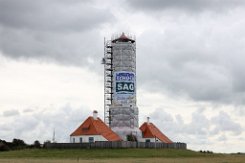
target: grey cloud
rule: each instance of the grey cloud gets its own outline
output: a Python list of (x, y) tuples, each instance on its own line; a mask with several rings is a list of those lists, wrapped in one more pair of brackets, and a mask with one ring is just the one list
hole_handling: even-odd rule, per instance
[[(232, 19), (241, 20), (241, 17), (236, 17), (245, 12), (238, 12), (237, 14), (213, 19), (207, 15), (196, 21), (193, 25), (192, 18), (185, 18), (185, 24), (180, 23), (184, 20), (175, 20), (170, 26), (167, 22), (163, 28), (163, 34), (156, 30), (150, 30), (142, 34), (137, 40), (137, 46), (138, 86), (152, 91), (161, 92), (169, 95), (174, 98), (176, 96), (188, 97), (195, 101), (206, 101), (214, 103), (225, 103), (243, 105), (245, 100), (244, 81), (245, 83), (244, 71), (245, 67), (243, 63), (244, 57), (243, 53), (245, 52), (244, 45), (244, 39), (245, 32), (243, 28), (245, 21), (240, 21), (231, 28), (227, 24), (232, 23)], [(211, 26), (207, 24), (215, 21), (217, 21)]]
[(203, 126), (199, 126), (199, 124), (201, 124), (200, 120), (199, 123), (192, 126), (193, 123), (187, 124), (183, 119), (181, 115), (176, 115), (175, 117), (168, 113), (163, 110), (165, 109), (157, 109), (150, 115), (151, 119), (151, 123), (152, 121), (165, 135), (169, 137), (172, 141), (185, 142), (194, 146), (202, 140), (207, 139), (206, 134), (202, 135), (202, 130)]
[(208, 138), (212, 138), (216, 139), (217, 135), (219, 141), (225, 141), (226, 136), (224, 135), (231, 133), (235, 136), (241, 135), (242, 131), (241, 124), (234, 122), (230, 117), (230, 116), (222, 111), (220, 111), (219, 115), (212, 117), (207, 117), (204, 113), (205, 109), (201, 108), (195, 110), (192, 114), (191, 121), (187, 123), (183, 119), (181, 115), (172, 115), (167, 112), (163, 109), (156, 109), (150, 116), (152, 121), (157, 127), (161, 129), (161, 131), (174, 141), (181, 141), (189, 143), (193, 145), (202, 144), (207, 144), (212, 142), (208, 142)]
[(5, 56), (17, 59), (25, 59), (27, 58), (73, 65), (86, 66), (95, 69), (89, 61), (93, 61), (99, 63), (101, 57), (103, 53), (103, 36), (100, 36), (100, 27), (112, 21), (114, 17), (110, 12), (105, 9), (95, 8), (93, 2), (83, 1), (57, 1), (37, 1), (25, 0), (23, 1), (13, 0), (11, 1), (0, 1), (0, 33), (1, 37), (0, 42), (0, 50)]
[(152, 1), (144, 0), (129, 0), (128, 3), (131, 6), (135, 8), (140, 9), (143, 11), (145, 10), (154, 11), (164, 10), (171, 9), (184, 10), (189, 11), (193, 11), (197, 12), (205, 10), (213, 10), (217, 11), (225, 9), (225, 10), (236, 7), (240, 7), (240, 6), (245, 4), (243, 0), (150, 0)]
[(23, 116), (19, 116), (21, 117), (14, 118), (13, 122), (8, 125), (14, 126), (15, 126), (15, 127), (14, 131), (15, 135), (14, 137), (18, 136), (22, 137), (21, 135), (24, 133), (25, 134), (30, 131), (32, 131), (37, 127), (39, 122), (38, 123), (38, 119), (36, 119), (32, 116), (25, 117)]
[[(157, 108), (159, 109), (155, 109), (155, 111), (151, 114), (150, 115), (150, 121), (154, 124), (167, 136), (173, 141), (176, 141), (177, 136), (173, 134), (173, 132), (178, 133), (180, 129), (177, 123), (175, 121), (173, 116), (172, 118), (172, 115), (164, 111), (164, 109)], [(177, 140), (180, 141), (182, 140)]]
[(219, 141), (226, 141), (227, 140), (227, 136), (223, 135), (222, 135), (216, 139)]
[(234, 114), (235, 112), (237, 116), (241, 116), (241, 117), (245, 116), (245, 108), (243, 107), (236, 107), (234, 110)]
[(226, 113), (222, 111), (219, 113), (220, 114), (216, 116), (211, 119), (212, 123), (216, 126), (215, 127), (211, 132), (214, 134), (217, 134), (221, 132), (231, 132), (235, 135), (238, 135), (242, 133), (242, 128), (240, 124), (233, 121), (230, 116)]
[[(171, 114), (168, 113), (161, 109), (156, 109), (155, 112), (154, 111), (152, 115), (151, 113), (151, 117), (153, 121), (157, 119), (158, 120), (163, 119), (165, 123), (172, 123), (174, 122), (173, 116), (172, 118)], [(165, 125), (168, 126), (167, 124)]]
[(29, 30), (37, 30), (57, 32), (62, 31), (70, 31), (70, 32), (87, 30), (93, 28), (102, 23), (108, 20), (109, 16), (111, 16), (103, 10), (93, 8), (90, 3), (86, 3), (86, 1), (80, 1), (80, 3), (63, 3), (66, 1), (46, 1), (48, 0), (40, 1), (23, 0), (21, 1), (16, 0), (6, 1), (2, 0), (4, 1), (0, 1), (0, 24), (6, 27)]
[(193, 112), (192, 115), (192, 119), (190, 123), (191, 124), (186, 125), (186, 129), (185, 127), (186, 132), (190, 134), (202, 136), (207, 137), (208, 135), (210, 124), (209, 120), (208, 119), (203, 113), (203, 110), (205, 109), (197, 109), (197, 111)]
[(196, 109), (198, 110), (192, 113), (192, 118), (190, 123), (186, 123), (180, 114), (173, 116), (170, 114), (164, 111), (164, 109), (157, 109), (149, 116), (151, 117), (151, 121), (157, 125), (161, 130), (165, 134), (171, 138), (175, 141), (190, 141), (187, 139), (194, 136), (196, 140), (197, 139), (206, 139), (208, 136), (209, 129), (210, 125), (209, 120), (203, 114), (203, 113), (202, 109)]
[[(75, 33), (67, 35), (60, 34), (54, 33), (39, 33), (27, 31), (17, 30), (8, 30), (2, 33), (2, 37), (0, 41), (0, 45), (1, 49), (5, 55), (5, 56), (17, 59), (26, 59), (24, 58), (36, 59), (44, 61), (50, 61), (64, 64), (68, 65), (85, 66), (89, 66), (88, 58), (95, 60), (97, 60), (99, 66), (100, 57), (103, 53), (102, 49), (99, 44), (103, 44), (103, 39), (98, 40), (96, 36), (98, 34), (97, 31), (92, 31), (84, 33)], [(84, 39), (88, 37), (90, 39)]]
[[(159, 26), (151, 26), (151, 30), (146, 30), (137, 37), (137, 66), (138, 86), (141, 88), (168, 94), (172, 97), (179, 96), (190, 98), (196, 101), (206, 101), (215, 103), (244, 104), (245, 98), (245, 89), (244, 85), (245, 79), (244, 71), (245, 67), (243, 63), (245, 50), (244, 46), (245, 24), (243, 17), (245, 11), (234, 11), (221, 15), (211, 14), (180, 16), (164, 14), (164, 19), (159, 19)], [(0, 1), (0, 50), (2, 54), (8, 57), (20, 59), (32, 58), (47, 61), (55, 62), (68, 65), (85, 66), (96, 71), (103, 70), (100, 64), (100, 60), (103, 55), (103, 37), (99, 28), (108, 23), (112, 23), (111, 20), (115, 18), (109, 10), (95, 8), (93, 2), (83, 1), (54, 1), (50, 2), (46, 0), (35, 2), (30, 0), (28, 1)], [(184, 5), (182, 1), (159, 1), (159, 4), (153, 1), (141, 1), (139, 5), (150, 2), (153, 5), (159, 6), (168, 4), (172, 6)], [(190, 1), (185, 1), (185, 5), (192, 4), (199, 6), (217, 5), (220, 1)], [(237, 6), (241, 4), (241, 1), (228, 1), (223, 1), (223, 5), (228, 6)], [(130, 3), (138, 2), (135, 0)], [(116, 19), (115, 24), (118, 23)]]
[(30, 113), (34, 112), (34, 109), (28, 108), (26, 109), (24, 109), (23, 112), (26, 113)]
[[(69, 142), (69, 135), (84, 121), (87, 116), (90, 116), (92, 112), (88, 109), (83, 107), (76, 108), (72, 107), (68, 104), (58, 109), (55, 109), (51, 107), (43, 109), (41, 108), (36, 111), (29, 114), (29, 112), (25, 112), (19, 116), (9, 120), (9, 124), (0, 125), (0, 130), (5, 132), (0, 134), (1, 139), (4, 139), (10, 141), (14, 138), (19, 138), (23, 139), (28, 143), (32, 143), (36, 140), (43, 142), (47, 140), (52, 140), (54, 128), (56, 133), (56, 141), (61, 142)], [(99, 113), (100, 116), (103, 113)], [(16, 127), (10, 127), (14, 125)]]
[[(1, 134), (5, 133), (4, 134), (4, 135), (8, 135), (6, 133), (10, 132), (12, 130), (11, 127), (12, 126), (6, 126), (6, 124), (1, 124), (0, 126), (1, 132), (2, 130)], [(1, 136), (3, 136), (2, 134)]]
[(8, 110), (3, 112), (3, 116), (6, 117), (16, 116), (20, 114), (18, 110), (14, 109), (12, 110)]

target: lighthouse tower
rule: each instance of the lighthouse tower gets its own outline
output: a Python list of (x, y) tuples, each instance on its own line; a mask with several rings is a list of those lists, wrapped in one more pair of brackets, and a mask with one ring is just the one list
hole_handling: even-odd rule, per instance
[(136, 104), (136, 46), (135, 39), (122, 33), (120, 36), (115, 37), (108, 41), (105, 41), (105, 50), (104, 57), (102, 61), (104, 65), (105, 69), (104, 76), (104, 84), (105, 82), (104, 91), (104, 120), (111, 128), (114, 131), (119, 135), (120, 135), (123, 140), (127, 140), (127, 135), (133, 135), (137, 137), (141, 135), (138, 127), (138, 108)]

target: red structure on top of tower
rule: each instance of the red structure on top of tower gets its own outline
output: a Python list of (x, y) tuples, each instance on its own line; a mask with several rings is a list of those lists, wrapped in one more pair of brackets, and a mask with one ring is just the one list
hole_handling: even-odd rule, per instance
[(123, 32), (121, 36), (120, 37), (113, 40), (111, 41), (114, 43), (118, 41), (119, 42), (129, 42), (129, 41), (133, 43), (134, 42), (136, 41), (132, 39), (131, 39), (126, 36), (124, 32)]

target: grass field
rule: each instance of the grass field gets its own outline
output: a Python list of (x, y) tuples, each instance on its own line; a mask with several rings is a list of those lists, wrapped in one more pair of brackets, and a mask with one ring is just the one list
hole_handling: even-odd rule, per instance
[(94, 162), (105, 163), (143, 163), (150, 162), (163, 163), (167, 162), (172, 163), (208, 163), (245, 163), (245, 155), (239, 155), (217, 154), (208, 154), (196, 152), (188, 150), (164, 149), (73, 149), (67, 150), (45, 149), (24, 149), (26, 150), (21, 150), (5, 152), (0, 152), (0, 163), (75, 163), (79, 162), (90, 163)]

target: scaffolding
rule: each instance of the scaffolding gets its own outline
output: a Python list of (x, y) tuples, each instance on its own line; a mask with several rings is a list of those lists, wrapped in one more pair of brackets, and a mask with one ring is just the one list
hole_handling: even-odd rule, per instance
[(112, 61), (113, 57), (112, 52), (112, 48), (111, 41), (109, 40), (104, 39), (104, 57), (102, 60), (102, 64), (104, 64), (104, 121), (109, 127), (111, 123), (110, 107), (112, 103), (112, 99), (113, 89), (112, 91), (113, 85), (112, 86), (113, 79), (113, 75), (112, 70), (113, 72), (112, 65)]

